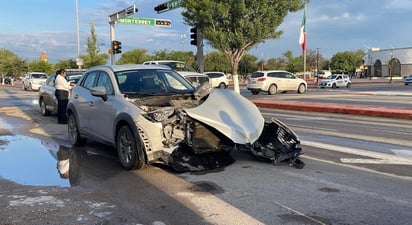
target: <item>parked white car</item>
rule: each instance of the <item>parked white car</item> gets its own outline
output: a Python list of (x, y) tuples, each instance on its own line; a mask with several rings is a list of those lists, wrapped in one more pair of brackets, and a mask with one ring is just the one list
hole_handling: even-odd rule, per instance
[(26, 73), (24, 78), (22, 82), (22, 86), (23, 90), (28, 90), (30, 91), (35, 90), (39, 90), (40, 86), (44, 83), (45, 83), (48, 77), (46, 73), (40, 72), (30, 72)]
[(248, 82), (247, 89), (250, 90), (253, 95), (257, 95), (261, 91), (267, 92), (270, 96), (278, 93), (284, 93), (288, 91), (295, 91), (300, 94), (304, 93), (307, 89), (307, 82), (303, 79), (297, 77), (293, 74), (287, 71), (279, 70), (262, 70), (252, 73), (248, 78)]
[(228, 84), (229, 84), (228, 80), (226, 76), (223, 72), (204, 72), (209, 78), (210, 81), (209, 81), (212, 87), (221, 88), (227, 88)]
[(326, 88), (324, 87), (330, 88), (347, 87), (348, 89), (351, 85), (351, 81), (349, 75), (343, 74), (334, 74), (328, 77), (329, 78), (323, 79), (321, 80), (319, 86), (322, 88)]

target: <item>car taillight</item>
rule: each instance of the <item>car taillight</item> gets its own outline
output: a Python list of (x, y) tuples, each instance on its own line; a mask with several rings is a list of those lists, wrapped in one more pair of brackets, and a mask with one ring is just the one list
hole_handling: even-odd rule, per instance
[(265, 81), (267, 79), (264, 77), (260, 78), (256, 81)]

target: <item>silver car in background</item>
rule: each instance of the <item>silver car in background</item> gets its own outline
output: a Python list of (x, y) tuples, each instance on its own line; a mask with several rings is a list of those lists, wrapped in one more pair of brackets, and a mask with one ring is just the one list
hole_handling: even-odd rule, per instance
[[(39, 105), (43, 116), (49, 116), (53, 113), (57, 112), (57, 99), (55, 96), (55, 90), (54, 83), (56, 76), (56, 74), (51, 74), (47, 79), (40, 87), (39, 90), (39, 101)], [(79, 81), (82, 76), (84, 71), (82, 70), (73, 70), (67, 69), (66, 72), (66, 80), (70, 83), (75, 83), (75, 84)]]
[(230, 162), (230, 151), (235, 150), (242, 150), (249, 151), (258, 158), (276, 163), (286, 161), (297, 168), (301, 168), (305, 165), (298, 158), (302, 151), (299, 139), (296, 134), (281, 122), (274, 118), (266, 122), (259, 110), (252, 102), (231, 90), (223, 89), (213, 89), (207, 82), (196, 88), (181, 75), (169, 68), (158, 65), (107, 65), (89, 68), (72, 91), (67, 110), (68, 118), (68, 130), (71, 143), (75, 146), (84, 145), (88, 138), (116, 147), (121, 166), (127, 170), (134, 169), (141, 169), (147, 164), (159, 163), (171, 166), (178, 171), (200, 171), (224, 166), (226, 162)]

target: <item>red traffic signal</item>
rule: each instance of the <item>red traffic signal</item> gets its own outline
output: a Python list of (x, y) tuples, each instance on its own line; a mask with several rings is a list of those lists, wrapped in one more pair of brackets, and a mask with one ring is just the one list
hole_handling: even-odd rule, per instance
[(195, 27), (194, 27), (190, 29), (190, 34), (191, 32), (190, 37), (191, 39), (190, 44), (193, 45), (197, 46), (198, 44), (198, 29)]
[(121, 42), (119, 41), (113, 40), (112, 43), (112, 54), (120, 54), (122, 52), (121, 49)]

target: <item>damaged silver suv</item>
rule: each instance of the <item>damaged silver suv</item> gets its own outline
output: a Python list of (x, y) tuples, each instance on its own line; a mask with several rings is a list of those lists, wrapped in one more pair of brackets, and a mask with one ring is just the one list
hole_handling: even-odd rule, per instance
[(305, 165), (297, 158), (302, 152), (299, 137), (282, 122), (274, 119), (266, 123), (259, 110), (255, 105), (245, 98), (231, 90), (221, 89), (213, 89), (206, 82), (198, 88), (194, 88), (191, 83), (171, 69), (157, 65), (106, 65), (91, 68), (85, 73), (72, 92), (67, 111), (68, 117), (68, 130), (71, 143), (76, 146), (85, 145), (88, 138), (110, 145), (116, 148), (121, 165), (127, 170), (143, 168), (147, 164), (159, 163), (171, 166), (177, 171), (199, 171), (222, 166), (221, 161), (227, 161), (229, 155), (232, 150), (247, 150), (260, 159), (271, 161), (275, 163), (286, 161), (297, 168), (301, 168)]

